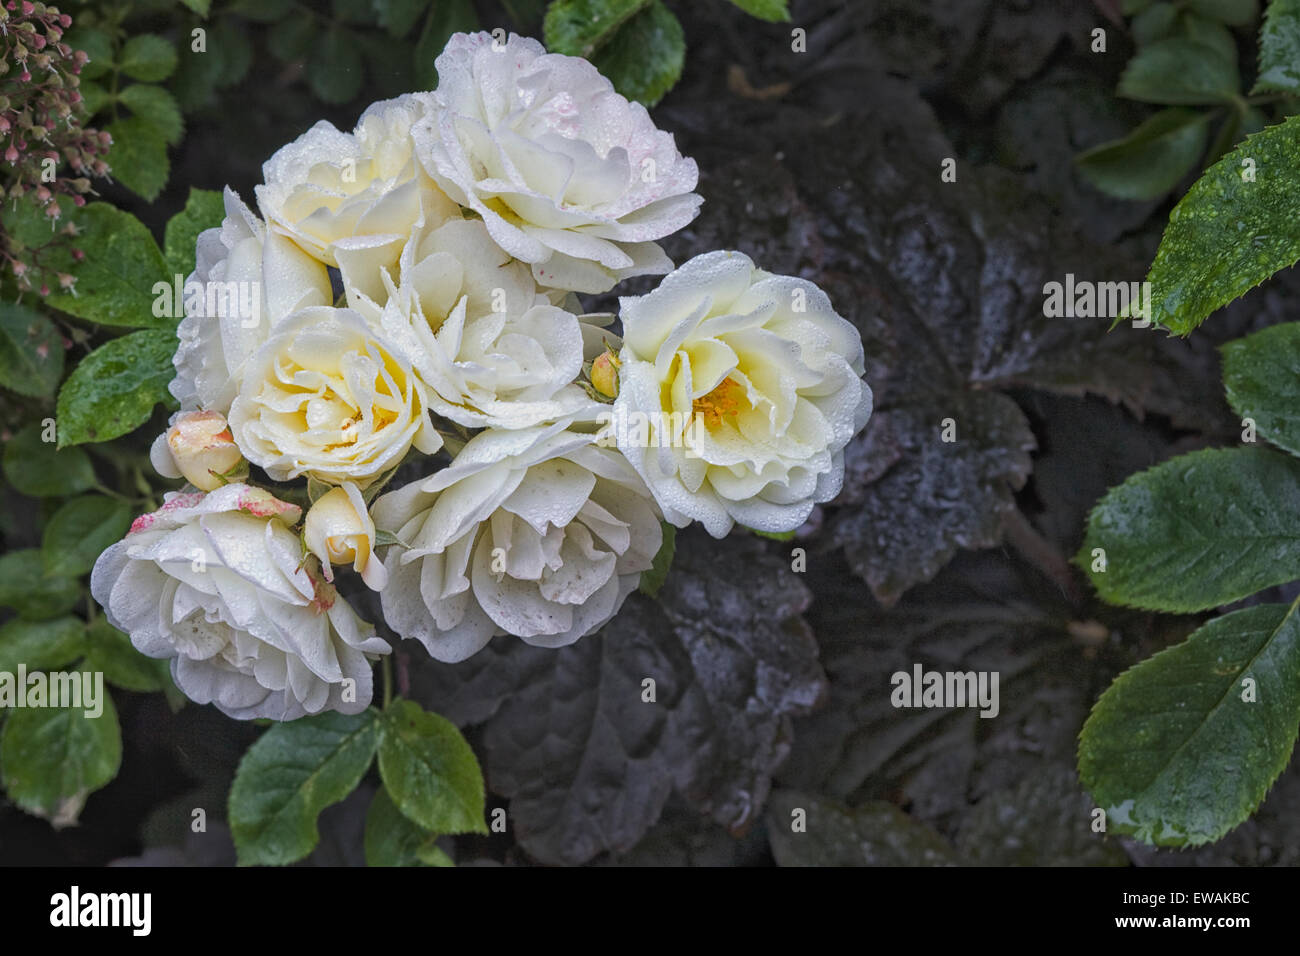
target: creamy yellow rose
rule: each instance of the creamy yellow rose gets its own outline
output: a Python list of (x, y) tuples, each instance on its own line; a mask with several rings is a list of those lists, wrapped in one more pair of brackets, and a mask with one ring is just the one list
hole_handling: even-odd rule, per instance
[(425, 453), (436, 452), (443, 444), (429, 417), (425, 390), (408, 363), (354, 311), (316, 306), (287, 317), (262, 347), (249, 359), (241, 388), (229, 415), (233, 436), (249, 461), (262, 467), (276, 481), (288, 481), (305, 474), (331, 484), (353, 482), (361, 489), (398, 464), (412, 446)]
[(352, 132), (343, 132), (324, 120), (275, 153), (263, 166), (264, 183), (255, 189), (259, 209), (273, 229), (287, 236), (317, 260), (341, 268), (345, 282), (377, 290), (381, 268), (393, 268), (415, 221), (440, 221), (460, 215), (456, 206), (434, 183), (415, 154), (411, 126), (435, 110), (431, 93), (416, 93), (373, 104), (363, 114)]
[(863, 379), (864, 349), (857, 329), (834, 311), (826, 294), (806, 279), (768, 274), (739, 252), (720, 251), (697, 256), (681, 266), (648, 295), (620, 299), (624, 333), (618, 394), (606, 430), (643, 478), (669, 521), (681, 526), (698, 519), (715, 538), (725, 535), (735, 523), (766, 532), (786, 532), (801, 526), (816, 503), (828, 501), (840, 491), (844, 474), (843, 448), (866, 423), (872, 408), (872, 392)]

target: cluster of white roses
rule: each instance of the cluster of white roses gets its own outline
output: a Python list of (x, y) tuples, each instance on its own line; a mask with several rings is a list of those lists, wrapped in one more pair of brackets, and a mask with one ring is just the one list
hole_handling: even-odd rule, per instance
[[(92, 594), (143, 654), (170, 660), (182, 691), (235, 717), (288, 720), (328, 708), (357, 713), (371, 702), (371, 661), (391, 648), (334, 590), (335, 566), (349, 564), (380, 597), (386, 624), (442, 661), (461, 661), (504, 632), (543, 647), (561, 647), (597, 630), (614, 615), (662, 546), (661, 519), (682, 526), (697, 518), (717, 537), (738, 523), (770, 532), (793, 530), (840, 489), (843, 447), (871, 413), (860, 337), (812, 283), (762, 272), (743, 254), (719, 251), (691, 259), (646, 296), (621, 299), (622, 340), (606, 329), (613, 316), (581, 315), (576, 293), (603, 293), (627, 276), (669, 273), (673, 265), (656, 243), (697, 215), (697, 171), (639, 105), (626, 101), (586, 60), (547, 53), (536, 41), (512, 36), (504, 45), (485, 34), (454, 36), (437, 60), (439, 88), (372, 105), (349, 134), (321, 122), (266, 162), (255, 213), (227, 189), (225, 222), (199, 236), (194, 282), (243, 293), (194, 297), (181, 324), (171, 390), (182, 406), (151, 455), (160, 473), (189, 482), (100, 557), (92, 575)], [(307, 511), (247, 482), (251, 463), (277, 483), (307, 478)], [(414, 449), (427, 474), (404, 487), (377, 494)], [(443, 468), (427, 457), (442, 450), (453, 459)]]

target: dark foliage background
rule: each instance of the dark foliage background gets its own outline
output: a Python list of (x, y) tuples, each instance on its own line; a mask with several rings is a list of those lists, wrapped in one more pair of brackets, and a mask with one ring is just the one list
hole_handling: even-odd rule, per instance
[[(486, 771), (490, 805), (508, 808), (508, 833), (450, 842), (458, 862), (655, 864), (928, 863), (1139, 865), (1300, 863), (1300, 774), (1285, 773), (1257, 815), (1218, 844), (1191, 852), (1160, 852), (1090, 832), (1091, 804), (1074, 777), (1075, 738), (1092, 702), (1118, 672), (1192, 631), (1195, 620), (1118, 610), (1099, 603), (1068, 559), (1080, 546), (1086, 512), (1108, 486), (1181, 450), (1236, 440), (1240, 428), (1222, 400), (1216, 344), (1285, 317), (1296, 279), (1285, 272), (1181, 342), (1100, 320), (1043, 318), (1043, 284), (1066, 276), (1137, 281), (1149, 265), (1169, 206), (1115, 201), (1085, 186), (1071, 164), (1076, 152), (1126, 132), (1143, 113), (1112, 95), (1131, 45), (1102, 7), (1071, 0), (792, 0), (792, 24), (765, 24), (715, 0), (675, 4), (689, 43), (684, 77), (654, 113), (701, 168), (702, 216), (667, 245), (676, 262), (711, 248), (739, 248), (769, 270), (812, 278), (864, 335), (878, 411), (848, 451), (845, 493), (790, 541), (679, 534), (676, 562), (657, 601), (637, 594), (601, 635), (554, 652), (502, 637), (464, 665), (435, 665), (419, 649), (398, 651), (398, 689), (464, 727)], [(160, 695), (119, 694), (125, 752), (119, 778), (91, 798), (78, 828), (61, 831), (0, 803), (0, 853), (6, 863), (234, 862), (221, 818), (234, 766), (258, 730), (192, 705), (173, 713)], [(234, 186), (249, 201), (263, 160), (322, 116), (347, 129), (365, 103), (402, 88), (372, 62), (365, 85), (349, 105), (325, 107), (301, 80), (301, 68), (263, 58), (256, 24), (247, 24), (257, 53), (246, 79), (191, 116), (168, 186), (154, 205), (112, 188), (106, 195), (159, 229), (192, 187)], [(1001, 714), (985, 721), (972, 710), (897, 710), (889, 705), (889, 674), (918, 662), (928, 668), (1001, 672)], [(372, 784), (324, 814), (314, 864), (361, 863), (361, 831)], [(481, 22), (539, 31), (489, 4), (479, 4)], [(191, 807), (207, 808), (209, 833), (188, 834)], [(1089, 32), (1106, 27), (1110, 51), (1090, 53)], [(791, 834), (792, 809), (809, 811), (809, 833)], [(792, 26), (807, 29), (807, 53), (791, 52)], [(643, 678), (656, 679), (657, 703), (641, 703)], [(806, 572), (791, 571), (791, 548), (807, 550)], [(938, 440), (945, 418), (955, 420), (958, 442)], [(944, 159), (957, 159), (957, 182), (940, 180)]]

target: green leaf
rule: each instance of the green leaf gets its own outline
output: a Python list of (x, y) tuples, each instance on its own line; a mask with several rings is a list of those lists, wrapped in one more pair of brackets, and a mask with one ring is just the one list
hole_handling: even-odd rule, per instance
[(1173, 188), (1193, 167), (1204, 151), (1207, 137), (1208, 114), (1185, 108), (1177, 107), (1164, 110), (1150, 117), (1124, 138), (1099, 145), (1079, 155), (1076, 159), (1080, 171), (1090, 183), (1105, 193), (1122, 199), (1147, 200), (1158, 198)]
[(1300, 260), (1300, 169), (1295, 158), (1300, 155), (1300, 118), (1292, 117), (1251, 137), (1201, 175), (1174, 209), (1147, 278), (1152, 284), (1152, 321), (1176, 334), (1185, 336), (1214, 311), (1248, 291), (1275, 272)]
[(308, 855), (318, 842), (317, 818), (323, 809), (344, 799), (357, 786), (373, 760), (378, 734), (377, 712), (372, 709), (351, 716), (331, 711), (272, 726), (247, 752), (239, 764), (230, 794), (229, 819), (240, 865), (280, 865), (294, 862)]
[(131, 84), (121, 92), (119, 100), (147, 124), (151, 126), (171, 145), (177, 145), (182, 138), (184, 127), (180, 109), (172, 95), (162, 87), (148, 84)]
[(39, 423), (33, 423), (18, 432), (5, 446), (3, 464), (5, 478), (20, 493), (35, 497), (57, 497), (74, 495), (93, 487), (96, 479), (90, 459), (83, 450), (75, 448), (57, 449), (55, 443), (41, 440), (46, 427)]
[(80, 71), (79, 78), (84, 81), (100, 77), (109, 71), (113, 62), (113, 41), (108, 32), (95, 28), (84, 28), (76, 26), (64, 36), (64, 41), (75, 50), (79, 49), (85, 52), (89, 58)]
[(1187, 6), (1191, 11), (1220, 22), (1235, 26), (1241, 26), (1253, 23), (1258, 13), (1257, 0), (1187, 0)]
[(128, 636), (100, 617), (85, 628), (86, 656), (82, 666), (85, 670), (103, 673), (105, 680), (117, 687), (136, 692), (153, 692), (162, 690), (166, 686), (169, 661), (149, 658), (135, 649)]
[(438, 81), (434, 60), (442, 51), (451, 35), (457, 32), (473, 32), (479, 28), (479, 20), (472, 0), (441, 0), (433, 5), (422, 29), (414, 51), (414, 79), (421, 88), (434, 88)]
[(13, 302), (0, 302), (0, 385), (23, 395), (42, 398), (52, 395), (63, 373), (64, 357), (62, 338), (57, 329), (46, 317)]
[(642, 573), (639, 583), (639, 590), (651, 597), (655, 597), (661, 588), (671, 567), (675, 553), (676, 527), (665, 521), (661, 521), (662, 535), (662, 543), (654, 558), (650, 569)]
[(192, 187), (184, 209), (172, 216), (166, 225), (164, 239), (164, 256), (172, 275), (188, 276), (195, 270), (196, 246), (198, 235), (206, 229), (218, 227), (222, 224), (225, 215), (223, 194), (219, 191), (197, 189)]
[(56, 827), (74, 824), (89, 794), (110, 782), (117, 774), (121, 760), (121, 735), (117, 715), (110, 695), (105, 691), (97, 703), (102, 701), (102, 713), (96, 717), (86, 716), (86, 708), (22, 708), (12, 710), (0, 734), (0, 770), (9, 799), (28, 812), (49, 819)]
[(57, 406), (59, 446), (106, 441), (131, 431), (148, 420), (156, 403), (172, 401), (167, 386), (175, 374), (171, 360), (177, 344), (174, 331), (165, 329), (141, 330), (109, 341), (86, 357), (67, 379), (59, 393)]
[(132, 510), (128, 502), (102, 495), (85, 495), (66, 502), (51, 518), (44, 531), (42, 541), (42, 561), (46, 574), (75, 576), (90, 571), (101, 552), (124, 536), (132, 523)]
[(177, 61), (177, 55), (174, 47), (170, 41), (156, 34), (140, 34), (130, 38), (123, 47), (120, 62), (121, 70), (135, 80), (152, 83), (164, 80), (174, 71)]
[(430, 842), (422, 845), (416, 849), (416, 857), (421, 865), (432, 867), (454, 867), (455, 864), (451, 857), (442, 850), (434, 843)]
[(428, 0), (373, 0), (379, 26), (385, 28), (392, 37), (404, 37), (409, 33), (419, 19), (431, 6)]
[(211, 4), (211, 0), (180, 0), (185, 6), (200, 16), (205, 18), (209, 15)]
[(236, 0), (230, 9), (239, 16), (254, 22), (267, 23), (282, 19), (290, 14), (294, 5), (293, 0)]
[(545, 45), (553, 52), (591, 59), (593, 54), (611, 40), (623, 25), (648, 7), (653, 0), (554, 0), (547, 9), (543, 25)]
[(1258, 77), (1252, 92), (1277, 91), (1296, 94), (1300, 92), (1300, 0), (1272, 0), (1267, 8), (1260, 34), (1259, 68)]
[(82, 80), (77, 89), (81, 96), (84, 106), (90, 116), (97, 114), (109, 101), (110, 95), (100, 84), (90, 80)]
[(326, 103), (345, 103), (355, 98), (360, 90), (364, 77), (363, 63), (360, 51), (347, 30), (335, 27), (327, 32), (323, 41), (314, 46), (307, 60), (306, 69), (307, 80), (314, 94)]
[(107, 158), (111, 170), (111, 175), (128, 188), (150, 202), (154, 201), (161, 192), (169, 177), (169, 163), (167, 155), (167, 141), (157, 127), (142, 116), (136, 115), (110, 123), (105, 128), (114, 141)]
[(679, 80), (684, 63), (685, 49), (683, 30), (676, 16), (659, 0), (654, 0), (649, 6), (626, 23), (591, 59), (596, 68), (611, 81), (619, 93), (648, 107), (657, 103)]
[(1229, 405), (1242, 417), (1253, 420), (1258, 434), (1295, 455), (1300, 455), (1300, 323), (1293, 322), (1270, 327), (1222, 346), (1224, 386)]
[(444, 834), (472, 832), (486, 834), (484, 785), (480, 769), (471, 749), (454, 725), (439, 715), (427, 712), (414, 702), (398, 699), (392, 702), (383, 714), (379, 750), (379, 766), (382, 779), (393, 801), (402, 813), (427, 830)]
[(1167, 649), (1123, 673), (1099, 699), (1080, 735), (1079, 770), (1082, 783), (1105, 812), (1108, 832), (1129, 834), (1161, 846), (1193, 846), (1215, 841), (1244, 820), (1257, 807), (1290, 758), (1300, 722), (1300, 626), (1295, 605), (1270, 604), (1248, 608), (1211, 620), (1180, 645)]
[(81, 232), (76, 244), (85, 252), (85, 259), (77, 266), (75, 294), (55, 292), (46, 299), (50, 305), (70, 314), (105, 325), (136, 327), (174, 326), (176, 320), (170, 316), (154, 316), (154, 283), (170, 280), (167, 263), (148, 229), (136, 217), (107, 203), (97, 201), (79, 210), (75, 221)]
[[(0, 673), (15, 674), (20, 664), (30, 671), (58, 669), (76, 660), (84, 653), (84, 623), (77, 617), (67, 615), (49, 620), (36, 622), (13, 618), (0, 627)], [(34, 556), (34, 552), (28, 552), (29, 556)]]
[(72, 609), (81, 598), (83, 592), (81, 584), (75, 577), (46, 575), (38, 548), (11, 551), (0, 557), (0, 606), (11, 607), (23, 617), (32, 620), (41, 620), (63, 614)]
[(1221, 23), (1189, 11), (1184, 13), (1182, 18), (1183, 34), (1192, 40), (1214, 48), (1219, 52), (1222, 58), (1236, 66), (1238, 57), (1235, 39), (1229, 29)]
[[(1208, 449), (1183, 455), (1135, 475), (1109, 491), (1091, 512), (1084, 543), (1075, 562), (1087, 569), (1101, 597), (1112, 603), (1173, 612), (1201, 611), (1242, 599), (1264, 588), (1300, 578), (1300, 460), (1265, 448), (1245, 447), (1233, 449)], [(1105, 570), (1094, 570), (1094, 549), (1104, 549)]]
[[(438, 835), (422, 828), (401, 813), (385, 789), (379, 788), (368, 810), (365, 826), (364, 843), (366, 865), (373, 867), (398, 867), (428, 865), (454, 865), (435, 845)], [(431, 860), (441, 860), (446, 862), (427, 862)]]
[(1242, 136), (1245, 122), (1254, 107), (1244, 109), (1239, 105), (1234, 105), (1220, 124), (1206, 152), (1204, 161), (1206, 165), (1211, 165), (1219, 160)]
[(304, 56), (312, 49), (317, 33), (315, 18), (297, 15), (286, 18), (277, 23), (267, 33), (267, 45), (272, 55), (283, 61), (296, 60)]
[(1179, 10), (1173, 3), (1159, 2), (1145, 9), (1132, 20), (1130, 27), (1135, 44), (1141, 47), (1170, 36), (1175, 32)]
[(790, 18), (787, 0), (730, 0), (733, 4), (756, 18), (771, 22), (789, 22)]
[(1183, 37), (1175, 37), (1155, 42), (1141, 48), (1129, 62), (1121, 78), (1117, 92), (1120, 96), (1145, 102), (1169, 105), (1216, 104), (1231, 100), (1238, 92), (1239, 78), (1235, 63), (1226, 58), (1218, 48)]

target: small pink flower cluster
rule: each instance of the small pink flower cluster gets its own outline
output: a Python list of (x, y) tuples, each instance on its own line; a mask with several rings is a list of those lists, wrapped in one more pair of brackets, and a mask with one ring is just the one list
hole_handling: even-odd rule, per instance
[[(80, 70), (89, 58), (62, 40), (73, 19), (53, 6), (29, 0), (9, 0), (0, 7), (0, 179), (0, 197), (30, 203), (51, 222), (52, 241), (31, 247), (6, 230), (0, 230), (0, 258), (12, 273), (20, 290), (36, 290), (46, 296), (55, 284), (65, 291), (73, 288), (75, 277), (48, 264), (52, 248), (64, 246), (76, 232), (68, 226), (54, 234), (54, 226), (62, 213), (58, 197), (67, 195), (77, 207), (85, 204), (85, 195), (92, 191), (92, 178), (103, 178), (110, 170), (105, 158), (112, 144), (110, 134), (81, 126), (87, 116), (78, 87)], [(49, 175), (64, 162), (74, 175)], [(82, 258), (80, 250), (73, 248), (70, 255), (77, 262)]]

